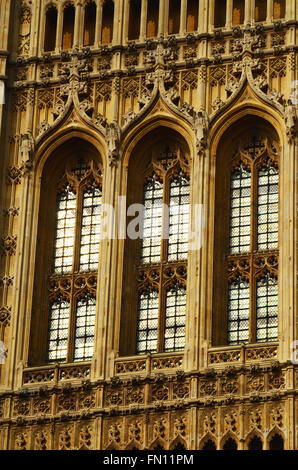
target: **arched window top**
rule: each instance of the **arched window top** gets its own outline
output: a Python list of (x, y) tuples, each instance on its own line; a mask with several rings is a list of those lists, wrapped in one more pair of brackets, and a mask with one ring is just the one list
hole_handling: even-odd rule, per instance
[(254, 436), (250, 438), (248, 445), (248, 450), (257, 451), (259, 451), (263, 449), (263, 444), (262, 439), (258, 436)]
[(236, 441), (232, 438), (230, 436), (225, 442), (223, 446), (223, 450), (228, 451), (233, 451), (237, 450), (237, 445)]
[(68, 3), (64, 5), (63, 18), (63, 30), (62, 47), (65, 51), (65, 49), (70, 49), (73, 47), (74, 35), (75, 12), (75, 6), (72, 4)]
[(269, 443), (269, 449), (271, 450), (275, 450), (279, 451), (284, 450), (284, 440), (282, 436), (278, 433), (276, 433), (270, 438)]
[(46, 10), (45, 27), (44, 48), (45, 52), (55, 51), (56, 42), (57, 22), (58, 14), (56, 6), (52, 5), (48, 5)]
[(100, 155), (93, 145), (78, 138), (73, 138), (56, 149), (46, 162), (43, 168), (38, 229), (37, 263), (36, 268), (33, 325), (37, 322), (48, 324), (48, 328), (37, 334), (32, 333), (30, 353), (30, 363), (35, 364), (60, 361), (69, 362), (90, 360), (93, 352), (96, 286), (100, 254), (101, 217), (102, 199), (102, 165)]

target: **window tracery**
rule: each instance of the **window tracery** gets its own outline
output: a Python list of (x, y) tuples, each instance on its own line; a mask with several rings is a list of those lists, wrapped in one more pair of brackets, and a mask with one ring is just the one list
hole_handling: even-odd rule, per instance
[(184, 348), (185, 334), (186, 290), (186, 263), (188, 247), (189, 203), (189, 171), (187, 159), (179, 147), (173, 148), (167, 147), (163, 153), (156, 153), (146, 171), (143, 197), (144, 209), (139, 264), (137, 268), (138, 292), (138, 308), (136, 353), (141, 354), (150, 352), (177, 351)]
[(278, 166), (277, 144), (262, 135), (254, 135), (240, 141), (232, 160), (232, 169), (230, 181), (230, 218), (229, 241), (229, 254), (227, 258), (229, 276), (228, 299), (228, 344), (233, 345), (243, 342), (261, 342), (274, 341), (277, 337), (278, 288), (277, 289), (278, 259)]
[(47, 357), (48, 362), (57, 361), (84, 361), (92, 358), (95, 318), (97, 272), (98, 268), (101, 221), (102, 184), (100, 167), (93, 161), (88, 161), (81, 159), (76, 165), (66, 169), (65, 173), (59, 182), (58, 187), (52, 271), (49, 277), (49, 319)]

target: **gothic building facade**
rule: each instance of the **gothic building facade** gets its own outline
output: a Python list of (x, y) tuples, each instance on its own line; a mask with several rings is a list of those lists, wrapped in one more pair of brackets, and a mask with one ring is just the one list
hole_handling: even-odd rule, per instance
[[(0, 363), (0, 448), (41, 450), (76, 449), (188, 449), (221, 450), (298, 449), (298, 438), (297, 293), (297, 29), (297, 1), (287, 0), (0, 0)], [(140, 236), (130, 236), (131, 227), (137, 233), (134, 204), (144, 205)]]

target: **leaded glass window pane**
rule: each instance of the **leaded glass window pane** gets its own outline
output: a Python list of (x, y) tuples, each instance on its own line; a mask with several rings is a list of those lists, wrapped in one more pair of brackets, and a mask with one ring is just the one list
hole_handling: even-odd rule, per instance
[(278, 198), (279, 188), (278, 190), (279, 181), (278, 170), (272, 166), (259, 169), (258, 178), (258, 250), (273, 250), (278, 248)]
[(229, 286), (228, 299), (228, 345), (235, 345), (244, 342), (248, 342), (249, 338), (249, 324), (250, 302), (250, 291), (249, 282), (240, 278), (231, 282)]
[(187, 258), (188, 246), (189, 213), (190, 195), (190, 189), (189, 180), (182, 175), (180, 175), (170, 183), (170, 203), (169, 226), (168, 255), (168, 260), (173, 261)]
[(80, 247), (80, 271), (95, 271), (98, 267), (98, 262), (101, 226), (101, 200), (102, 194), (101, 190), (92, 185), (93, 186), (83, 193), (82, 224)]
[(163, 203), (163, 186), (156, 178), (154, 174), (150, 180), (144, 186), (143, 204), (144, 204), (143, 224), (142, 231), (141, 254), (141, 263), (153, 263), (160, 262), (161, 252), (162, 221)]
[(185, 288), (177, 286), (172, 289), (167, 291), (166, 300), (165, 332), (165, 343), (164, 348), (165, 352), (170, 351), (175, 351), (182, 350), (185, 345), (185, 327), (186, 305), (186, 292)]
[(54, 246), (53, 269), (55, 273), (60, 274), (70, 272), (72, 271), (73, 261), (73, 254), (75, 239), (76, 204), (76, 196), (67, 186), (64, 191), (60, 192), (57, 199), (56, 225)]
[(69, 324), (70, 312), (70, 303), (60, 298), (52, 303), (50, 307), (49, 319), (48, 338), (48, 350), (47, 355), (50, 362), (58, 360), (60, 362), (66, 360), (67, 356), (67, 345)]
[(139, 295), (138, 316), (137, 325), (137, 353), (142, 354), (150, 352), (152, 353), (157, 351), (157, 342), (158, 320), (159, 300), (159, 296), (157, 292), (150, 289), (145, 292), (141, 292)]
[(91, 359), (93, 354), (94, 340), (95, 313), (96, 303), (96, 299), (87, 295), (83, 298), (77, 302), (76, 318), (75, 335), (75, 342), (74, 361), (82, 361)]
[(258, 342), (264, 342), (277, 340), (278, 334), (278, 283), (276, 279), (267, 275), (266, 277), (257, 281), (257, 333), (256, 338)]
[(231, 192), (230, 227), (230, 254), (249, 252), (250, 248), (250, 237), (251, 215), (251, 173), (244, 168), (242, 163), (239, 168), (231, 174)]

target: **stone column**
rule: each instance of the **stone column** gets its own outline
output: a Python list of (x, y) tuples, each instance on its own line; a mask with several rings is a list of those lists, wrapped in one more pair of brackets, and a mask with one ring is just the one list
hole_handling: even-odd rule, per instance
[(102, 4), (101, 0), (96, 0), (96, 16), (95, 35), (95, 47), (98, 48), (100, 43), (101, 33), (102, 12)]
[(147, 14), (148, 4), (148, 0), (142, 0), (141, 15), (140, 35), (140, 41), (143, 42), (144, 42), (146, 38)]
[(244, 24), (250, 23), (252, 19), (251, 14), (251, 0), (246, 0), (245, 3), (245, 11), (244, 20)]
[(179, 31), (180, 35), (184, 35), (184, 34), (186, 31), (186, 27), (187, 9), (187, 0), (181, 0), (181, 4), (180, 19), (180, 29)]
[(273, 18), (273, 0), (267, 0), (267, 17), (266, 22), (271, 23)]
[(62, 4), (59, 1), (58, 6), (58, 16), (57, 23), (56, 42), (56, 48), (55, 52), (58, 53), (59, 53), (62, 48), (62, 43), (63, 25), (64, 9)]
[(226, 27), (227, 29), (231, 29), (232, 28), (233, 12), (233, 0), (227, 0), (226, 9)]
[(74, 39), (73, 46), (74, 48), (79, 47), (80, 39), (80, 26), (82, 14), (82, 3), (78, 2), (75, 9), (75, 16), (74, 35)]
[(214, 18), (215, 4), (215, 0), (210, 0), (209, 3), (209, 26), (208, 31), (211, 32), (213, 31), (214, 27)]
[(159, 12), (158, 31), (158, 36), (168, 31), (168, 28), (166, 24), (165, 26), (165, 16), (166, 12), (165, 11), (167, 6), (167, 12), (168, 10), (168, 0), (160, 0), (159, 7)]

